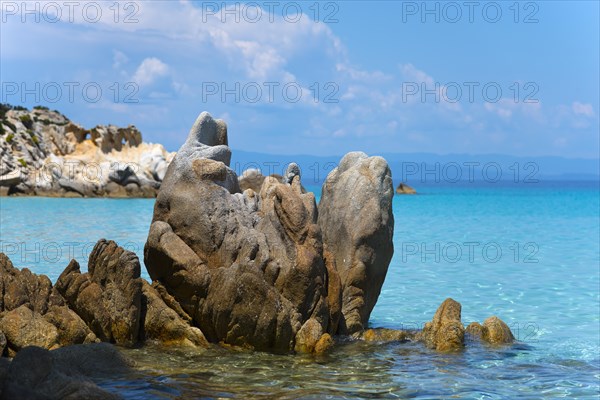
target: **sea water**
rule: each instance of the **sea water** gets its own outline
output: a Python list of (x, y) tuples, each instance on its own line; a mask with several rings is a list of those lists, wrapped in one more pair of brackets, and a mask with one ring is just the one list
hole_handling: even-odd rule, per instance
[[(105, 378), (97, 383), (128, 398), (186, 398), (209, 397), (272, 398), (421, 398), (598, 398), (600, 391), (600, 196), (597, 182), (544, 182), (535, 184), (455, 185), (418, 187), (418, 196), (395, 196), (393, 204), (395, 222), (394, 237), (395, 252), (379, 300), (370, 318), (371, 327), (417, 329), (430, 320), (439, 304), (449, 296), (461, 303), (464, 325), (496, 315), (506, 321), (519, 341), (514, 345), (495, 348), (469, 342), (464, 351), (441, 355), (416, 343), (372, 343), (339, 341), (332, 352), (321, 357), (272, 355), (267, 353), (237, 352), (216, 347), (207, 350), (163, 349), (150, 346), (122, 351), (138, 363), (130, 375)], [(154, 201), (143, 199), (94, 199), (0, 198), (0, 246), (17, 267), (45, 274), (55, 281), (72, 257), (77, 259), (85, 270), (88, 255), (98, 238), (112, 239), (139, 255), (144, 278), (149, 278), (143, 267), (143, 247), (151, 220)], [(311, 187), (319, 197), (319, 187)]]

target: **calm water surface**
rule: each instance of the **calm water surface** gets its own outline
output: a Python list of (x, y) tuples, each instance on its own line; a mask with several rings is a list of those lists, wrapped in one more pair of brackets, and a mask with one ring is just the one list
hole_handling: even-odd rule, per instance
[[(438, 354), (413, 343), (374, 344), (341, 342), (330, 354), (318, 358), (231, 351), (217, 348), (191, 353), (186, 350), (149, 347), (123, 351), (138, 363), (130, 376), (114, 377), (99, 384), (128, 398), (196, 398), (200, 397), (281, 398), (446, 398), (598, 398), (600, 394), (600, 197), (597, 183), (558, 183), (482, 187), (471, 185), (419, 188), (418, 196), (397, 196), (394, 200), (395, 230), (395, 253), (379, 301), (370, 319), (373, 327), (418, 328), (431, 319), (438, 305), (448, 296), (463, 304), (463, 322), (482, 321), (490, 315), (498, 315), (510, 325), (520, 342), (510, 347), (490, 348), (474, 343), (457, 354)], [(0, 198), (0, 245), (18, 267), (26, 267), (55, 279), (74, 256), (84, 267), (90, 250), (99, 238), (111, 239), (141, 255), (152, 215), (153, 200), (63, 199), (39, 198)]]

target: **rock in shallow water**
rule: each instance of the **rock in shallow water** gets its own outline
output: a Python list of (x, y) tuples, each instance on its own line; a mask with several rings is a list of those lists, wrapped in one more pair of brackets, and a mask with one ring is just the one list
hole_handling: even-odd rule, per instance
[(507, 324), (496, 316), (493, 316), (486, 319), (482, 325), (476, 322), (470, 323), (465, 331), (473, 337), (481, 340), (489, 344), (497, 345), (513, 343), (515, 339), (510, 329)]
[(435, 314), (432, 321), (426, 323), (420, 335), (420, 339), (429, 347), (438, 351), (451, 351), (461, 349), (464, 345), (464, 327), (461, 321), (461, 304), (450, 298), (448, 298), (440, 305)]
[(33, 346), (27, 347), (20, 351), (6, 369), (5, 373), (4, 386), (0, 381), (0, 399), (99, 399), (119, 399), (117, 395), (104, 391), (92, 382), (91, 378), (108, 375), (123, 374), (129, 371), (129, 362), (121, 356), (115, 348), (106, 344), (72, 346), (52, 351)]
[(342, 317), (339, 329), (340, 333), (349, 334), (358, 333), (367, 327), (370, 314), (378, 299), (393, 253), (393, 236), (394, 220), (392, 210), (393, 186), (390, 169), (382, 157), (369, 157), (361, 152), (354, 152), (346, 155), (341, 161), (338, 167), (329, 174), (323, 186), (322, 196), (319, 205), (319, 225), (323, 233), (323, 242), (326, 248), (333, 256), (342, 287)]
[[(320, 220), (313, 193), (303, 193), (297, 166), (291, 164), (283, 181), (272, 177), (263, 178), (259, 192), (249, 189), (240, 194), (236, 175), (228, 166), (230, 156), (225, 122), (213, 120), (207, 113), (202, 113), (168, 169), (156, 202), (153, 219), (144, 253), (144, 261), (152, 279), (159, 281), (180, 304), (210, 341), (277, 352), (308, 351), (323, 348), (328, 334), (357, 332), (365, 325), (378, 296), (392, 253), (393, 217), (391, 207), (393, 188), (389, 169), (384, 159), (356, 153), (346, 156), (326, 184), (323, 206), (325, 217)], [(335, 238), (333, 232), (342, 231), (348, 243)], [(325, 242), (321, 233), (325, 228), (329, 234)], [(356, 215), (356, 209), (370, 208)], [(329, 247), (324, 251), (323, 242)]]

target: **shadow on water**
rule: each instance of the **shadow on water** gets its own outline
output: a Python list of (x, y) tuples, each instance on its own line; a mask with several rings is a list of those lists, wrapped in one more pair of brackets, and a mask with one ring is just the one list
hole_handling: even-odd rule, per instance
[[(114, 377), (98, 382), (104, 389), (115, 392), (128, 399), (247, 398), (276, 398), (280, 399), (315, 398), (362, 398), (366, 399), (385, 398), (508, 398), (516, 395), (535, 396), (543, 392), (549, 397), (587, 397), (597, 391), (597, 378), (593, 373), (593, 364), (563, 360), (537, 360), (531, 358), (531, 346), (521, 343), (506, 347), (493, 347), (472, 343), (463, 351), (452, 353), (437, 353), (426, 348), (419, 343), (371, 343), (356, 341), (338, 343), (332, 352), (322, 356), (300, 355), (283, 355), (246, 351), (236, 351), (215, 346), (205, 350), (148, 346), (136, 349), (122, 349), (123, 353), (134, 361), (136, 366), (129, 376)], [(558, 379), (564, 383), (559, 390), (554, 385)]]

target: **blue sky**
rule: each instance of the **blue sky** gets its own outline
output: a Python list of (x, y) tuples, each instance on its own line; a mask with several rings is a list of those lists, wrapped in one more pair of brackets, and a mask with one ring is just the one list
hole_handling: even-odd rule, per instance
[(488, 154), (497, 153), (521, 156), (555, 155), (569, 157), (599, 158), (599, 7), (597, 1), (485, 2), (358, 1), (338, 2), (261, 2), (230, 4), (225, 14), (222, 2), (156, 1), (90, 2), (29, 2), (25, 11), (22, 2), (2, 1), (1, 50), (1, 101), (28, 106), (42, 104), (58, 110), (87, 127), (109, 123), (138, 125), (147, 141), (163, 143), (170, 151), (181, 146), (195, 117), (203, 110), (228, 121), (230, 144), (234, 149), (280, 154), (338, 155), (355, 149), (371, 153), (412, 152)]

